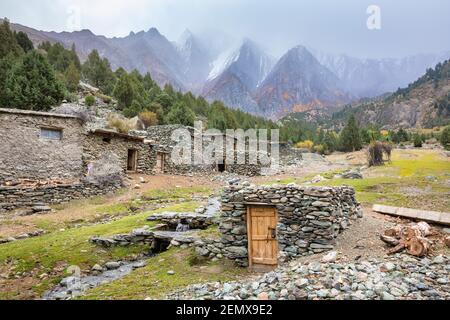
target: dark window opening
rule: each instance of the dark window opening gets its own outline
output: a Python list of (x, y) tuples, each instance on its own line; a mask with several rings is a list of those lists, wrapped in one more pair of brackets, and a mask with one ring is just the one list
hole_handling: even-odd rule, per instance
[(51, 140), (62, 140), (62, 131), (61, 129), (57, 129), (41, 128), (40, 134), (40, 138), (42, 139)]
[(102, 140), (104, 141), (102, 142), (109, 143), (107, 144), (111, 143), (111, 138), (109, 137), (104, 137)]

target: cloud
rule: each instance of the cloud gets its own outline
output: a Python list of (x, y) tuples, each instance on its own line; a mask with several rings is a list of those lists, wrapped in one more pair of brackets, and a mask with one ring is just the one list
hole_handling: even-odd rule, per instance
[[(450, 9), (450, 3), (437, 0), (373, 0), (319, 0), (313, 1), (297, 0), (125, 0), (1, 0), (0, 11), (14, 22), (45, 30), (63, 31), (73, 29), (79, 21), (79, 27), (91, 29), (94, 33), (111, 37), (116, 36), (125, 36), (131, 31), (147, 30), (151, 27), (156, 27), (171, 40), (176, 40), (186, 27), (198, 33), (210, 30), (218, 30), (238, 38), (247, 36), (268, 47), (273, 55), (280, 55), (294, 45), (303, 44), (325, 51), (368, 57), (391, 56), (401, 56), (423, 52), (434, 52), (450, 49), (443, 39), (447, 39), (450, 28), (450, 20), (446, 17)], [(381, 8), (382, 21), (381, 30), (368, 30), (366, 24), (367, 17), (366, 8), (373, 3)], [(78, 20), (75, 12), (80, 12)]]

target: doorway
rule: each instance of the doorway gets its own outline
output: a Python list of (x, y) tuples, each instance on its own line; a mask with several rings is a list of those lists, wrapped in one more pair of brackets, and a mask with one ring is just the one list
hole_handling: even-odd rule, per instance
[(137, 170), (137, 150), (131, 149), (129, 149), (128, 152), (127, 171), (133, 171), (133, 172)]
[(164, 173), (165, 168), (166, 154), (161, 152), (157, 152), (156, 166), (155, 169), (157, 173)]
[(276, 266), (278, 263), (278, 251), (277, 228), (277, 220), (278, 220), (276, 208), (271, 206), (257, 205), (251, 205), (247, 207), (247, 224), (248, 242), (249, 264), (250, 268), (254, 265), (263, 265)]

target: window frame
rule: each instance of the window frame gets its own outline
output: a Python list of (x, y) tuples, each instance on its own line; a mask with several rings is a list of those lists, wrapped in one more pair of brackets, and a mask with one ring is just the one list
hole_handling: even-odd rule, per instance
[[(39, 138), (43, 140), (52, 141), (62, 141), (63, 137), (63, 130), (62, 128), (46, 127), (41, 127), (40, 130)], [(55, 136), (57, 135), (51, 135), (53, 134), (48, 135), (42, 134), (45, 132), (50, 133), (54, 133), (58, 132), (58, 137)]]

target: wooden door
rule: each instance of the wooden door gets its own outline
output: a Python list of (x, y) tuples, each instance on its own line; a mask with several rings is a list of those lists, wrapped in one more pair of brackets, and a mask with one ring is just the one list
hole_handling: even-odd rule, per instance
[(247, 210), (247, 220), (249, 249), (249, 265), (251, 266), (255, 264), (270, 265), (277, 265), (278, 261), (278, 243), (276, 234), (277, 222), (277, 213), (275, 207), (265, 206), (249, 206)]
[(164, 171), (165, 154), (163, 153), (158, 152), (157, 154), (157, 158), (156, 169), (157, 173), (163, 173)]
[(137, 150), (128, 149), (128, 153), (127, 170), (130, 171), (136, 171), (137, 163)]

